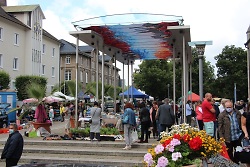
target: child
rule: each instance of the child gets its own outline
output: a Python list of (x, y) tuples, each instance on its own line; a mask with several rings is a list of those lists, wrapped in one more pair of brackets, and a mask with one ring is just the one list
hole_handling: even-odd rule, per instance
[(53, 123), (54, 113), (53, 107), (51, 106), (50, 105), (49, 116), (51, 123)]

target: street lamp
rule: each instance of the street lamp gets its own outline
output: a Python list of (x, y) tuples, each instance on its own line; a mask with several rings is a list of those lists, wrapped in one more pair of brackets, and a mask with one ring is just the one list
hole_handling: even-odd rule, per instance
[(198, 54), (199, 62), (199, 92), (200, 100), (203, 101), (203, 59), (205, 50), (205, 46), (208, 45), (212, 45), (212, 41), (197, 41), (193, 42), (188, 42), (189, 46), (195, 46), (197, 50)]
[(248, 80), (248, 101), (250, 101), (250, 27), (249, 25), (247, 32), (246, 31), (247, 37), (247, 42), (244, 44), (247, 49), (247, 66)]

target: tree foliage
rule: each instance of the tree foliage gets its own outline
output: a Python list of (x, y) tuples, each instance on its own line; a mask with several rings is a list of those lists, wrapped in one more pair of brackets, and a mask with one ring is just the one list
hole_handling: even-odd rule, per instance
[[(85, 94), (86, 93), (88, 93), (93, 95), (96, 96), (96, 82), (90, 82), (92, 83), (88, 83), (86, 86)], [(114, 87), (111, 85), (109, 85), (105, 84), (104, 87), (104, 96), (109, 96), (113, 98), (114, 98)], [(102, 84), (100, 81), (98, 84), (98, 99), (101, 99), (102, 95)], [(116, 87), (116, 97), (119, 97), (119, 93), (123, 92), (122, 91), (122, 88), (120, 87)]]
[(246, 100), (248, 95), (247, 94), (248, 90), (247, 89), (248, 85), (246, 84), (248, 83), (247, 78), (247, 54), (245, 50), (244, 50), (240, 47), (236, 47), (233, 45), (229, 46), (225, 46), (222, 50), (221, 54), (215, 56), (215, 60), (217, 60), (217, 61), (216, 65), (218, 70), (217, 73), (217, 78), (216, 83), (217, 87), (216, 91), (219, 92), (216, 94), (220, 97), (224, 97), (227, 98), (234, 99), (234, 83), (236, 83), (237, 87), (237, 98), (240, 99)]
[[(170, 98), (173, 98), (173, 62), (169, 62), (165, 60), (144, 60), (139, 66), (140, 69), (134, 73), (134, 82), (137, 88), (144, 90), (148, 94), (155, 98), (160, 100), (168, 96), (168, 90)], [(214, 67), (208, 62), (203, 57), (203, 67), (204, 87), (204, 92), (211, 90), (212, 86), (211, 86), (215, 79), (214, 72)], [(198, 56), (195, 50), (193, 50), (192, 74), (192, 91), (199, 94), (199, 63)], [(181, 62), (176, 62), (176, 96), (177, 100), (180, 96), (181, 98), (182, 82), (181, 80), (183, 72)], [(169, 89), (167, 88), (169, 83)], [(189, 73), (188, 76), (189, 78)]]
[(8, 89), (9, 87), (10, 80), (10, 76), (9, 73), (6, 72), (2, 70), (0, 72), (0, 85), (2, 89)]
[[(45, 88), (46, 88), (47, 82), (47, 78), (42, 77), (38, 76), (21, 75), (21, 76), (16, 77), (16, 81), (15, 84), (17, 91), (17, 96), (19, 100), (23, 100), (29, 98), (30, 98), (27, 91), (27, 87), (28, 87), (33, 83), (40, 85), (40, 87)], [(45, 91), (44, 94), (46, 93)], [(46, 89), (45, 90), (46, 92)]]

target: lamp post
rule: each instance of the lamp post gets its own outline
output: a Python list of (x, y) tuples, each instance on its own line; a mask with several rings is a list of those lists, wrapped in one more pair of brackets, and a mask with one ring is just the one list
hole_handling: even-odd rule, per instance
[(189, 46), (195, 46), (197, 50), (198, 54), (199, 62), (199, 93), (200, 99), (202, 102), (203, 98), (203, 61), (205, 49), (206, 44), (207, 45), (212, 45), (212, 41), (197, 41), (195, 42), (188, 42)]
[(247, 37), (247, 42), (244, 44), (247, 49), (247, 66), (248, 80), (248, 103), (250, 100), (250, 27), (249, 25), (247, 32), (246, 31)]

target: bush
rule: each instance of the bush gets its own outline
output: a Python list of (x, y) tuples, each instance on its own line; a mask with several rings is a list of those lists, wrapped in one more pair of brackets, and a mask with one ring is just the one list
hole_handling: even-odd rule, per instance
[(0, 73), (0, 83), (1, 89), (8, 89), (9, 87), (10, 79), (10, 75), (6, 72), (1, 70)]
[(17, 96), (19, 100), (23, 100), (29, 98), (28, 94), (27, 93), (27, 87), (31, 85), (33, 83), (35, 83), (45, 88), (47, 84), (47, 78), (42, 77), (38, 76), (34, 76), (24, 75), (25, 76), (20, 76), (16, 77), (16, 80), (15, 85), (18, 92), (17, 91)]

